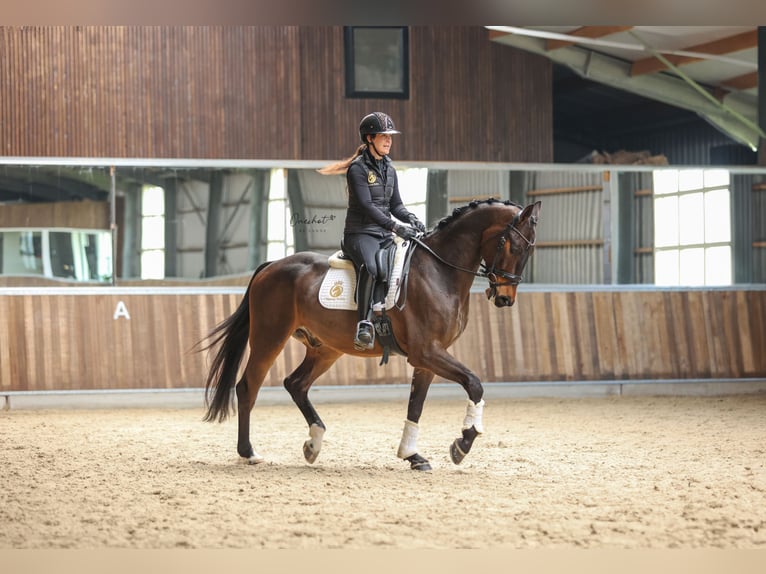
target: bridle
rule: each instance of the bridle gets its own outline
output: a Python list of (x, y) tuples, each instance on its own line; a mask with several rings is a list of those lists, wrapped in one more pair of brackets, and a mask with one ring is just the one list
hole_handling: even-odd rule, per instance
[(489, 282), (489, 288), (486, 293), (489, 300), (496, 296), (498, 287), (509, 285), (516, 286), (523, 281), (523, 277), (518, 274), (508, 272), (497, 267), (498, 260), (503, 252), (505, 245), (510, 238), (511, 233), (516, 233), (526, 244), (526, 249), (523, 255), (522, 266), (522, 271), (526, 263), (529, 252), (534, 246), (535, 241), (531, 241), (521, 233), (516, 226), (519, 217), (517, 214), (500, 235), (495, 255), (491, 267), (482, 264), (483, 269), (480, 276), (486, 277)]
[[(442, 263), (454, 269), (471, 274), (478, 277), (487, 278), (489, 282), (487, 293), (488, 300), (496, 296), (498, 287), (509, 285), (515, 286), (523, 281), (523, 277), (518, 274), (512, 273), (497, 267), (499, 259), (504, 249), (505, 245), (510, 239), (511, 233), (516, 233), (526, 244), (526, 250), (523, 256), (522, 270), (525, 265), (530, 251), (535, 246), (535, 241), (531, 241), (521, 233), (517, 226), (520, 214), (517, 214), (514, 218), (504, 229), (500, 234), (496, 251), (491, 266), (482, 263), (479, 271), (474, 271), (449, 262), (444, 259), (418, 238), (412, 238), (414, 242), (423, 248)], [(491, 238), (485, 241), (482, 246)]]

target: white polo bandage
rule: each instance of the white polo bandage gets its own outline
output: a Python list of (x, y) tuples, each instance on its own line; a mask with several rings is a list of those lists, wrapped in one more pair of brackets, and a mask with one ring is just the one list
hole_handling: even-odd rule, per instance
[(405, 420), (403, 432), (400, 444), (396, 455), (403, 460), (417, 453), (417, 441), (419, 430), (418, 424), (408, 420)]
[(483, 399), (476, 403), (475, 403), (469, 399), (467, 400), (466, 415), (463, 422), (463, 429), (468, 429), (473, 426), (480, 435), (484, 432), (483, 425), (483, 411), (485, 403)]
[(318, 453), (321, 449), (323, 436), (326, 431), (322, 427), (316, 424), (312, 424), (309, 428), (309, 432), (310, 438), (307, 442), (313, 452), (317, 452)]

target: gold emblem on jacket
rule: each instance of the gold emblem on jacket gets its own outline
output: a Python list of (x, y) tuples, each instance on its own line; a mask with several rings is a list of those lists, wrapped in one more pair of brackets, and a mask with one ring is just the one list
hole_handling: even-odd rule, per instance
[(376, 181), (376, 176), (374, 172), (369, 172), (368, 175), (368, 183), (371, 184), (375, 183)]

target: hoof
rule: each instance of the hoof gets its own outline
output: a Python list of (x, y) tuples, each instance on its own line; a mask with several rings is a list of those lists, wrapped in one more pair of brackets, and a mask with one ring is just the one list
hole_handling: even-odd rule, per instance
[(453, 463), (457, 465), (461, 463), (466, 456), (466, 452), (460, 449), (460, 445), (461, 439), (456, 439), (453, 443), (450, 448), (450, 456)]
[(246, 457), (246, 463), (252, 465), (259, 464), (265, 461), (264, 457), (263, 457), (257, 453), (253, 452), (247, 459)]
[(264, 458), (254, 450), (251, 444), (248, 443), (242, 446), (238, 446), (238, 454), (244, 459), (247, 464), (258, 464), (264, 462)]
[(312, 424), (309, 428), (310, 439), (306, 440), (303, 446), (303, 453), (306, 460), (309, 464), (313, 464), (316, 460), (321, 449), (323, 437), (325, 430), (323, 427), (317, 424)]
[(306, 460), (309, 464), (313, 464), (318, 457), (319, 453), (318, 451), (314, 450), (313, 445), (313, 440), (307, 440), (303, 446), (303, 453)]
[(410, 462), (412, 470), (423, 471), (432, 471), (429, 461), (417, 454), (415, 454), (408, 457), (404, 460)]
[(462, 436), (454, 441), (450, 448), (450, 454), (452, 462), (457, 465), (461, 463), (471, 448), (475, 439), (480, 434), (476, 429), (474, 425), (469, 428), (463, 429)]

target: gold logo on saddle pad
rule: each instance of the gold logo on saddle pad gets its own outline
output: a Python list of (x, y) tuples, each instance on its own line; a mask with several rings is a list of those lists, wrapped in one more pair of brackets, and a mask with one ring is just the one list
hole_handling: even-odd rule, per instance
[(334, 298), (338, 298), (342, 296), (344, 290), (342, 281), (336, 281), (330, 289), (329, 292), (330, 297)]
[(375, 173), (371, 172), (369, 172), (368, 175), (368, 183), (371, 184), (372, 184), (376, 182), (376, 177)]

